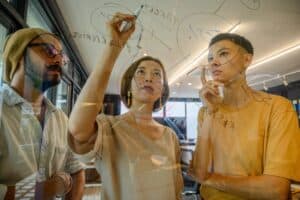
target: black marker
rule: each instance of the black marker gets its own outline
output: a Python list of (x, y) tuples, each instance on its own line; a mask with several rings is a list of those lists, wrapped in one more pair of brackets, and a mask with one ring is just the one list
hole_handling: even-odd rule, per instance
[[(132, 25), (132, 23), (131, 22), (123, 21), (120, 27), (120, 32), (127, 31)], [(143, 4), (135, 11), (134, 15), (136, 19), (137, 19), (137, 18), (140, 14), (144, 6)]]

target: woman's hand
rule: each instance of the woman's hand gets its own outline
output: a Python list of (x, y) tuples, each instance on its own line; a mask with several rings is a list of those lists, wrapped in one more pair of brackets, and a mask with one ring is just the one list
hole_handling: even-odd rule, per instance
[[(116, 47), (123, 48), (127, 41), (134, 31), (135, 29), (135, 23), (136, 17), (132, 15), (120, 13), (116, 13), (111, 20), (107, 22), (107, 26), (109, 31), (110, 39), (109, 45)], [(131, 24), (130, 28), (126, 30), (122, 31), (120, 31), (121, 26), (122, 22), (124, 23), (126, 22)]]

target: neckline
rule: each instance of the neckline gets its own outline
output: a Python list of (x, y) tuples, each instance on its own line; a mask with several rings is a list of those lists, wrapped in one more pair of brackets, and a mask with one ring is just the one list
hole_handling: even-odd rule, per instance
[[(152, 138), (150, 137), (146, 134), (142, 132), (139, 128), (135, 118), (134, 119), (134, 115), (133, 117), (130, 112), (126, 112), (126, 113), (120, 116), (121, 120), (122, 120), (122, 119), (126, 121), (126, 123), (123, 123), (128, 127), (134, 131), (140, 136), (149, 140), (154, 141), (158, 141), (160, 140), (166, 135), (167, 127), (166, 127), (162, 125), (163, 129), (162, 135), (157, 138)], [(131, 119), (137, 128), (133, 127), (130, 123), (131, 123), (130, 121)]]
[(253, 102), (253, 101), (251, 98), (249, 101), (240, 107), (233, 106), (224, 104), (225, 103), (221, 103), (220, 108), (225, 111), (233, 112), (237, 112), (244, 109), (249, 107)]

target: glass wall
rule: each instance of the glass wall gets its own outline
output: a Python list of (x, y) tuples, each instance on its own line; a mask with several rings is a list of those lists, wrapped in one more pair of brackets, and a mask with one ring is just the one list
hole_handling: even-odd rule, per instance
[(5, 40), (7, 36), (8, 32), (7, 28), (5, 27), (1, 24), (0, 25), (0, 85), (2, 85), (2, 81), (3, 67), (2, 57), (4, 44)]
[(47, 30), (51, 32), (51, 29), (46, 20), (47, 19), (44, 19), (40, 12), (42, 12), (37, 9), (37, 6), (32, 2), (34, 1), (30, 0), (28, 2), (27, 17), (26, 21), (27, 23), (30, 27), (41, 28)]
[(69, 92), (70, 94), (70, 86), (71, 85), (67, 84), (63, 79), (60, 84), (57, 87), (57, 92), (56, 99), (55, 104), (56, 102), (56, 107), (60, 108), (61, 109), (67, 114), (69, 113), (68, 98), (70, 97)]
[[(197, 138), (197, 118), (199, 109), (202, 107), (202, 103), (195, 99), (190, 100), (188, 99), (184, 100), (180, 100), (172, 99), (166, 103), (163, 109), (158, 112), (154, 112), (153, 115), (154, 118), (161, 123), (168, 126), (174, 130), (180, 139), (188, 140), (192, 140)], [(125, 114), (128, 110), (121, 101), (121, 114)]]

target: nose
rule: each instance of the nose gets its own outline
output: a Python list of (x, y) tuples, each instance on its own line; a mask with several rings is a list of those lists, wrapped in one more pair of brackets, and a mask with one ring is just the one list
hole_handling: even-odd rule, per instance
[(152, 82), (152, 78), (153, 78), (151, 73), (146, 73), (145, 78), (145, 82)]
[(215, 58), (214, 58), (210, 61), (209, 66), (212, 67), (216, 67), (220, 66), (220, 62), (219, 59)]
[(58, 64), (62, 66), (66, 65), (68, 62), (68, 61), (63, 54), (58, 54), (53, 57), (53, 62), (56, 64)]

